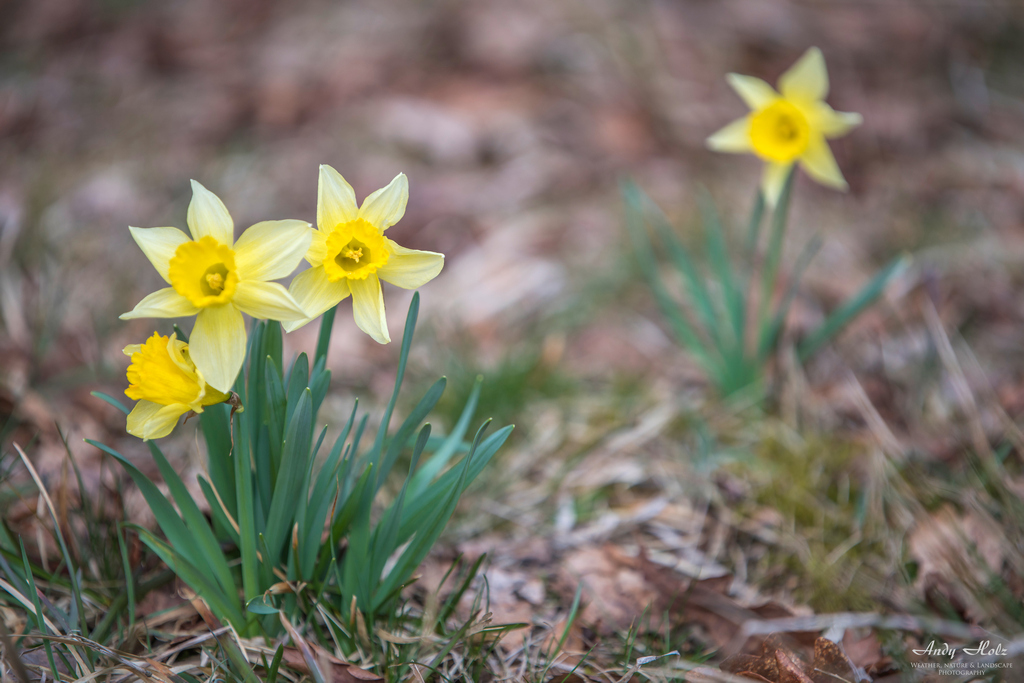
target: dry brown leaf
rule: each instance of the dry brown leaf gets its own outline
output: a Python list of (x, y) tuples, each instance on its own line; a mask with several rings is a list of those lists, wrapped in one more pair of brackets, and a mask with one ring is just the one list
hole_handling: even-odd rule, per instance
[(868, 667), (882, 658), (881, 645), (874, 633), (870, 632), (861, 638), (857, 637), (853, 629), (848, 629), (843, 638), (843, 651), (854, 666), (864, 668)]
[[(383, 681), (380, 676), (343, 661), (313, 643), (308, 643), (312, 649), (316, 652), (318, 664), (326, 662), (331, 667), (329, 683), (352, 683), (356, 681)], [(310, 675), (311, 671), (305, 657), (297, 647), (285, 647), (281, 658), (293, 669)]]
[(1009, 547), (1006, 535), (990, 517), (976, 510), (961, 515), (949, 505), (928, 517), (923, 518), (911, 532), (908, 539), (909, 554), (920, 565), (914, 587), (926, 599), (935, 591), (945, 600), (956, 606), (968, 616), (976, 619), (982, 617), (981, 610), (964, 586), (969, 586), (987, 573), (1000, 574), (1005, 558), (1004, 548)]
[(779, 669), (779, 677), (776, 683), (815, 683), (801, 668), (801, 667), (782, 650), (776, 651), (776, 658)]
[(824, 637), (819, 637), (815, 642), (814, 650), (813, 669), (811, 677), (815, 683), (856, 683), (858, 677), (855, 673), (853, 666), (843, 649), (840, 645)]
[(768, 635), (763, 641), (759, 655), (739, 654), (724, 660), (722, 670), (741, 676), (778, 683), (854, 683), (858, 680), (853, 666), (839, 645), (821, 636), (815, 642), (813, 664), (808, 664), (797, 650), (797, 641), (787, 635), (777, 633)]
[[(581, 620), (585, 623), (596, 625), (603, 633), (607, 634), (628, 629), (647, 606), (654, 604), (659, 597), (656, 587), (647, 582), (643, 574), (615, 546), (607, 545), (598, 548), (590, 547), (581, 548), (570, 553), (561, 563), (559, 575), (564, 595), (574, 593), (578, 584), (583, 584)], [(660, 610), (651, 609), (652, 621), (659, 618)]]

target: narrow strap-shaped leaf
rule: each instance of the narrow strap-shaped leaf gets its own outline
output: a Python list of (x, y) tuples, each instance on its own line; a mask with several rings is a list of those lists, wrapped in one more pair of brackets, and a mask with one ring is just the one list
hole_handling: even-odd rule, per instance
[(400, 352), (394, 388), (380, 425), (373, 445), (370, 451), (371, 462), (376, 468), (383, 449), (383, 444), (390, 426), (390, 420), (394, 410), (403, 380), (418, 315), (419, 307), (419, 294), (417, 290), (413, 295), (407, 315)]
[(337, 309), (337, 305), (324, 313), (321, 318), (318, 340), (315, 355), (315, 364), (326, 360), (330, 345), (333, 325)]
[(409, 485), (409, 497), (413, 498), (423, 491), (426, 487), (444, 468), (461, 445), (477, 406), (482, 387), (483, 377), (479, 375), (475, 381), (473, 387), (461, 414), (454, 428), (442, 444), (415, 474)]
[(372, 467), (367, 466), (363, 471), (359, 479), (354, 484), (351, 492), (344, 503), (340, 503), (331, 530), (332, 546), (346, 536), (356, 514), (362, 507), (362, 499), (370, 494), (372, 483)]
[(411, 461), (409, 474), (406, 478), (395, 501), (388, 509), (375, 529), (371, 539), (372, 556), (369, 568), (371, 585), (375, 586), (379, 581), (387, 561), (399, 546), (398, 535), (402, 513), (411, 476), (417, 466), (430, 434), (430, 425), (426, 424), (420, 431), (415, 444)]
[(211, 482), (229, 510), (234, 510), (237, 504), (235, 492), (234, 469), (232, 458), (232, 449), (230, 415), (230, 410), (226, 403), (207, 407), (200, 415), (200, 423), (207, 447), (208, 467)]
[(311, 375), (310, 386), (313, 402), (312, 407), (314, 415), (318, 414), (319, 409), (328, 392), (331, 378), (331, 371), (321, 369)]
[(113, 456), (123, 466), (142, 493), (154, 515), (158, 524), (172, 546), (193, 565), (202, 565), (201, 559), (198, 555), (198, 549), (190, 532), (173, 506), (150, 479), (125, 457), (117, 451), (103, 444), (87, 438), (86, 442)]
[[(744, 346), (746, 312), (743, 292), (739, 283), (735, 277), (728, 253), (725, 232), (717, 209), (708, 191), (703, 189), (699, 194), (699, 204), (704, 222), (707, 253), (718, 280), (723, 289), (724, 301), (732, 327), (733, 346), (741, 353)], [(726, 335), (719, 333), (719, 338), (723, 339)]]
[[(263, 388), (265, 377), (267, 355), (264, 351), (265, 346), (263, 342), (265, 327), (265, 323), (257, 320), (251, 330), (248, 349), (248, 372), (244, 377), (240, 377), (239, 381), (247, 381), (247, 389), (244, 393), (245, 399), (247, 422), (251, 422), (254, 429), (263, 423), (263, 413), (265, 397)], [(255, 439), (255, 434), (251, 435), (253, 442)]]
[(265, 324), (265, 329), (262, 342), (262, 357), (269, 357), (273, 359), (277, 367), (283, 368), (283, 341), (282, 330), (280, 322), (273, 320), (268, 320)]
[(287, 429), (281, 464), (267, 516), (267, 528), (265, 536), (270, 555), (263, 560), (273, 566), (277, 563), (284, 545), (290, 533), (294, 517), (296, 502), (299, 496), (307, 493), (301, 489), (304, 480), (311, 443), (311, 426), (312, 422), (310, 393), (307, 388), (300, 396)]
[(348, 531), (348, 544), (341, 563), (344, 580), (343, 595), (354, 595), (359, 606), (365, 611), (369, 610), (373, 593), (373, 588), (367, 569), (372, 561), (370, 505), (366, 501), (373, 498), (373, 486), (360, 492), (360, 502)]
[(826, 343), (838, 334), (843, 328), (866, 308), (877, 300), (891, 280), (904, 271), (910, 264), (909, 254), (896, 259), (880, 271), (857, 293), (832, 312), (824, 322), (802, 342), (798, 348), (798, 356), (801, 361), (807, 360)]
[(211, 484), (206, 478), (199, 476), (197, 480), (205, 499), (210, 507), (215, 527), (224, 529), (228, 539), (237, 545), (239, 541), (238, 533), (228, 516), (228, 511), (232, 511), (232, 508), (225, 509), (222, 505), (217, 493)]
[[(415, 499), (410, 499), (405, 507), (399, 541), (401, 543), (406, 541), (416, 530), (419, 520), (442, 502), (447, 494), (462, 481), (462, 467), (454, 466), (443, 474)], [(499, 430), (482, 441), (473, 459), (467, 455), (462, 462), (468, 466), (464, 481), (466, 485), (474, 481), (512, 432), (514, 426), (510, 425)]]
[(246, 620), (234, 595), (222, 592), (216, 581), (211, 581), (207, 573), (184, 558), (176, 549), (169, 546), (143, 527), (134, 526), (143, 542), (204, 600), (208, 603), (215, 614), (221, 615), (241, 632), (245, 632)]
[[(328, 458), (327, 463), (336, 461), (340, 463), (336, 481), (325, 481), (322, 476), (315, 482), (313, 495), (318, 499), (324, 497), (328, 485), (337, 484), (339, 491), (339, 496), (344, 496), (348, 491), (347, 485), (352, 459), (342, 454), (349, 452), (344, 447), (353, 426), (358, 409), (358, 399), (356, 399), (349, 417), (334, 445)], [(325, 469), (329, 469), (325, 463)]]
[[(317, 498), (307, 498), (310, 488), (310, 482), (313, 476), (313, 466), (320, 448), (326, 436), (327, 428), (326, 425), (322, 430), (309, 458), (303, 482), (300, 488), (293, 517), (298, 527), (298, 539), (297, 560), (302, 578), (312, 579), (311, 573), (316, 554), (315, 550), (319, 545), (323, 530), (323, 518), (317, 526), (316, 519), (321, 508), (326, 512), (333, 496), (323, 496), (324, 500)], [(322, 469), (319, 476), (333, 482), (333, 471), (328, 477), (324, 477)], [(308, 549), (311, 545), (313, 549), (311, 553)]]
[(257, 532), (253, 494), (252, 467), (249, 461), (249, 430), (238, 421), (234, 430), (238, 450), (234, 456), (234, 485), (238, 493), (238, 511), (236, 518), (239, 523), (239, 547), (242, 563), (242, 587), (246, 603), (260, 594), (258, 572), (259, 560), (256, 553), (256, 538)]
[(287, 392), (287, 399), (288, 411), (286, 417), (286, 423), (290, 421), (294, 410), (298, 402), (300, 394), (301, 396), (309, 386), (309, 362), (306, 353), (300, 353), (293, 362), (288, 375)]
[(641, 211), (648, 211), (644, 207), (649, 209), (649, 215), (653, 215), (652, 224), (673, 263), (684, 279), (696, 312), (707, 333), (715, 345), (721, 345), (723, 338), (719, 316), (715, 312), (712, 298), (698, 269), (674, 231), (670, 221), (658, 205), (641, 190), (637, 189)]
[(196, 565), (209, 570), (227, 595), (232, 595), (236, 587), (225, 557), (215, 536), (206, 518), (199, 509), (182, 480), (153, 441), (149, 441), (148, 445), (161, 474), (173, 497), (192, 536), (192, 543), (201, 551), (204, 562)]
[(467, 477), (485, 431), (489, 424), (489, 419), (479, 428), (469, 452), (457, 472), (459, 479), (442, 504), (418, 520), (419, 524), (412, 539), (380, 586), (371, 609), (376, 611), (395, 594), (425, 557), (440, 535), (454, 511), (460, 497), (468, 484)]
[(670, 295), (661, 278), (646, 230), (646, 223), (638, 194), (639, 190), (629, 181), (623, 181), (622, 186), (627, 226), (642, 273), (647, 280), (659, 306), (672, 328), (677, 338), (706, 369), (715, 367), (717, 363), (712, 359), (713, 349), (706, 349), (704, 344)]
[(368, 458), (357, 455), (362, 438), (365, 432), (369, 416), (368, 414), (364, 414), (357, 425), (356, 430), (351, 443), (351, 461), (355, 464), (357, 463), (361, 465), (368, 463)]
[(265, 360), (263, 379), (265, 383), (265, 397), (263, 421), (268, 426), (269, 448), (269, 469), (263, 470), (257, 468), (256, 472), (260, 479), (261, 488), (268, 496), (277, 479), (282, 455), (282, 445), (285, 429), (288, 423), (288, 398), (283, 381), (280, 368), (269, 354)]
[(131, 411), (119, 400), (103, 392), (97, 391), (92, 391), (91, 395), (102, 400), (121, 411), (127, 416)]
[(376, 490), (380, 489), (402, 450), (404, 449), (414, 432), (441, 398), (446, 386), (446, 378), (441, 378), (434, 383), (404, 421), (389, 445), (385, 457), (381, 460), (377, 475)]
[[(349, 417), (327, 458), (318, 473), (310, 493), (310, 514), (319, 514), (315, 510), (319, 510), (314, 503), (328, 507), (337, 501), (332, 500), (336, 494), (340, 496), (340, 481), (338, 477), (343, 457), (343, 451), (345, 443), (354, 423), (358, 407), (358, 400), (356, 400)], [(325, 521), (325, 519), (320, 521), (321, 526)]]
[(319, 471), (307, 505), (306, 520), (304, 526), (305, 530), (300, 539), (300, 545), (302, 566), (311, 572), (307, 580), (319, 573), (312, 571), (320, 548), (323, 531), (332, 506), (337, 504), (338, 494), (337, 472), (340, 465), (340, 459), (332, 452)]

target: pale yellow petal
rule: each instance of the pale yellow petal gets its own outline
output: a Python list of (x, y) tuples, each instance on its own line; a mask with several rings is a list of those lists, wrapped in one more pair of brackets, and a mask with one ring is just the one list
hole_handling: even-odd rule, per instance
[(800, 160), (801, 167), (816, 181), (824, 185), (845, 191), (848, 186), (825, 139), (821, 136), (812, 137), (807, 150)]
[(130, 356), (141, 351), (144, 345), (142, 344), (132, 344), (124, 347), (123, 350), (124, 355), (131, 357)]
[(314, 267), (300, 273), (292, 280), (289, 291), (292, 296), (307, 313), (309, 317), (301, 320), (284, 322), (283, 326), (286, 332), (291, 332), (307, 324), (349, 296), (350, 292), (348, 280), (343, 279), (337, 282), (329, 281), (322, 267)]
[(782, 191), (786, 181), (789, 172), (792, 167), (792, 163), (782, 163), (766, 162), (762, 180), (762, 191), (765, 201), (768, 206), (775, 206)]
[(236, 267), (240, 280), (270, 281), (288, 276), (296, 269), (309, 248), (312, 231), (310, 224), (299, 220), (262, 221), (247, 229), (234, 245)]
[(816, 130), (827, 138), (841, 137), (854, 128), (862, 124), (863, 118), (859, 113), (849, 112), (837, 112), (824, 102), (817, 102), (812, 109), (808, 118), (812, 129)]
[(350, 287), (352, 292), (353, 310), (355, 321), (358, 327), (372, 337), (377, 343), (385, 344), (390, 342), (385, 314), (383, 297), (379, 280), (376, 275), (371, 275), (363, 280), (350, 280)]
[(755, 110), (763, 108), (779, 97), (778, 93), (764, 80), (754, 77), (729, 72), (726, 77), (728, 83), (750, 108)]
[(178, 247), (185, 242), (189, 241), (189, 237), (182, 231), (173, 227), (143, 228), (129, 227), (132, 237), (163, 279), (170, 284), (168, 272), (170, 259), (173, 258)]
[(750, 117), (746, 116), (730, 123), (709, 137), (706, 142), (709, 149), (720, 152), (739, 153), (746, 153), (752, 150), (750, 138)]
[(281, 284), (251, 280), (243, 280), (238, 283), (233, 302), (241, 311), (255, 318), (262, 319), (283, 321), (288, 320), (300, 320), (306, 318), (307, 314), (287, 290)]
[(359, 216), (378, 228), (382, 232), (396, 223), (404, 216), (409, 194), (407, 178), (404, 173), (399, 173), (387, 186), (374, 192), (365, 199), (359, 210)]
[(125, 320), (139, 318), (169, 318), (186, 317), (195, 315), (200, 311), (189, 300), (182, 296), (173, 287), (169, 287), (158, 290), (147, 296), (134, 307), (132, 311), (122, 314), (119, 319)]
[(358, 210), (354, 191), (347, 181), (333, 167), (326, 165), (320, 165), (318, 185), (317, 224), (319, 229), (325, 232), (330, 232), (335, 226), (354, 220), (358, 217)]
[(829, 89), (829, 82), (824, 58), (820, 48), (812, 47), (788, 70), (780, 77), (779, 86), (782, 95), (788, 99), (799, 100), (807, 102), (826, 99)]
[(409, 289), (416, 289), (424, 285), (438, 275), (443, 267), (445, 258), (443, 254), (433, 252), (408, 249), (399, 245), (390, 239), (385, 238), (392, 253), (386, 265), (378, 271), (380, 279), (402, 288)]
[(198, 241), (203, 237), (209, 235), (219, 242), (229, 246), (233, 245), (234, 234), (233, 221), (224, 204), (218, 197), (196, 181), (191, 180), (193, 196), (188, 209), (187, 222), (194, 240)]
[(181, 404), (174, 404), (165, 406), (145, 400), (139, 401), (127, 417), (126, 431), (130, 434), (144, 440), (163, 438), (172, 432), (179, 418), (189, 410), (188, 406)]
[(311, 230), (311, 243), (305, 257), (310, 264), (315, 267), (321, 266), (327, 254), (327, 233), (319, 230)]
[(205, 308), (199, 312), (189, 341), (190, 356), (198, 369), (209, 385), (221, 391), (229, 392), (243, 364), (246, 350), (246, 333), (242, 313), (232, 303)]

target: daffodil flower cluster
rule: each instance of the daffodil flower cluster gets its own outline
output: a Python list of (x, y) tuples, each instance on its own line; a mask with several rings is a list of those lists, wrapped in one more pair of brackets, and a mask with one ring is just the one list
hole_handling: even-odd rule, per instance
[(788, 70), (779, 78), (779, 92), (759, 78), (732, 73), (727, 76), (728, 83), (752, 110), (750, 114), (731, 123), (708, 138), (707, 143), (712, 150), (734, 153), (752, 153), (765, 161), (762, 191), (769, 206), (776, 203), (791, 167), (797, 162), (816, 182), (845, 191), (847, 185), (826, 140), (842, 136), (862, 122), (861, 114), (837, 112), (824, 102), (829, 90), (829, 81), (824, 58), (819, 48), (812, 47)]
[[(130, 357), (128, 397), (140, 401), (128, 417), (128, 432), (147, 440), (168, 435), (182, 414), (228, 400), (246, 355), (247, 336), (243, 313), (253, 318), (280, 321), (288, 332), (300, 328), (351, 295), (356, 324), (380, 344), (389, 341), (380, 279), (407, 289), (416, 289), (437, 276), (444, 264), (443, 254), (406, 249), (382, 234), (403, 217), (408, 199), (408, 180), (400, 173), (389, 185), (369, 195), (358, 208), (352, 188), (337, 171), (326, 165), (320, 167), (316, 229), (301, 219), (257, 222), (234, 240), (234, 222), (222, 201), (198, 182), (192, 181), (193, 196), (186, 215), (190, 236), (176, 227), (130, 228), (131, 235), (168, 286), (148, 295), (121, 319), (196, 317), (188, 343), (155, 334), (144, 344), (125, 347)], [(305, 258), (312, 267), (294, 277), (289, 289), (274, 281), (290, 276)]]

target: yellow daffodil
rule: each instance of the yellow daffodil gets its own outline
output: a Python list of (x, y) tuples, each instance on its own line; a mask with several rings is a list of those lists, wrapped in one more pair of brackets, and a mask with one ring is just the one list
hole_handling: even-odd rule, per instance
[(311, 230), (312, 238), (306, 258), (312, 267), (293, 278), (289, 291), (310, 316), (302, 320), (285, 322), (284, 329), (290, 332), (301, 327), (351, 295), (355, 320), (357, 326), (381, 344), (390, 342), (380, 280), (408, 289), (418, 288), (435, 277), (443, 268), (444, 256), (439, 253), (406, 249), (384, 236), (383, 232), (403, 217), (408, 199), (408, 181), (404, 174), (397, 175), (389, 185), (372, 193), (357, 207), (354, 190), (334, 168), (321, 164), (318, 185), (317, 230)]
[(203, 413), (203, 407), (228, 401), (231, 396), (208, 385), (190, 357), (188, 344), (177, 340), (176, 335), (162, 336), (155, 332), (145, 343), (126, 346), (123, 352), (133, 360), (126, 372), (130, 385), (124, 394), (138, 402), (127, 418), (127, 432), (144, 440), (165, 437), (172, 431), (180, 417), (190, 411)]
[(712, 150), (735, 153), (753, 153), (766, 162), (761, 188), (767, 202), (774, 206), (790, 169), (796, 161), (816, 182), (845, 191), (847, 184), (826, 141), (844, 135), (862, 122), (861, 114), (837, 112), (824, 102), (829, 90), (829, 82), (823, 55), (817, 47), (811, 47), (779, 80), (779, 93), (761, 79), (732, 73), (727, 76), (729, 84), (752, 110), (750, 114), (726, 126), (708, 138), (707, 143)]
[(187, 213), (187, 223), (193, 239), (175, 227), (130, 228), (133, 238), (164, 280), (171, 285), (146, 297), (121, 319), (151, 317), (170, 318), (196, 315), (196, 321), (190, 338), (191, 358), (210, 386), (220, 391), (229, 391), (243, 364), (246, 351), (246, 332), (242, 312), (256, 318), (289, 321), (305, 319), (307, 314), (282, 285), (268, 281), (288, 276), (298, 265), (310, 246), (310, 224), (296, 220), (265, 221), (251, 226), (235, 242), (233, 220), (221, 200), (196, 181), (192, 181), (193, 196)]

